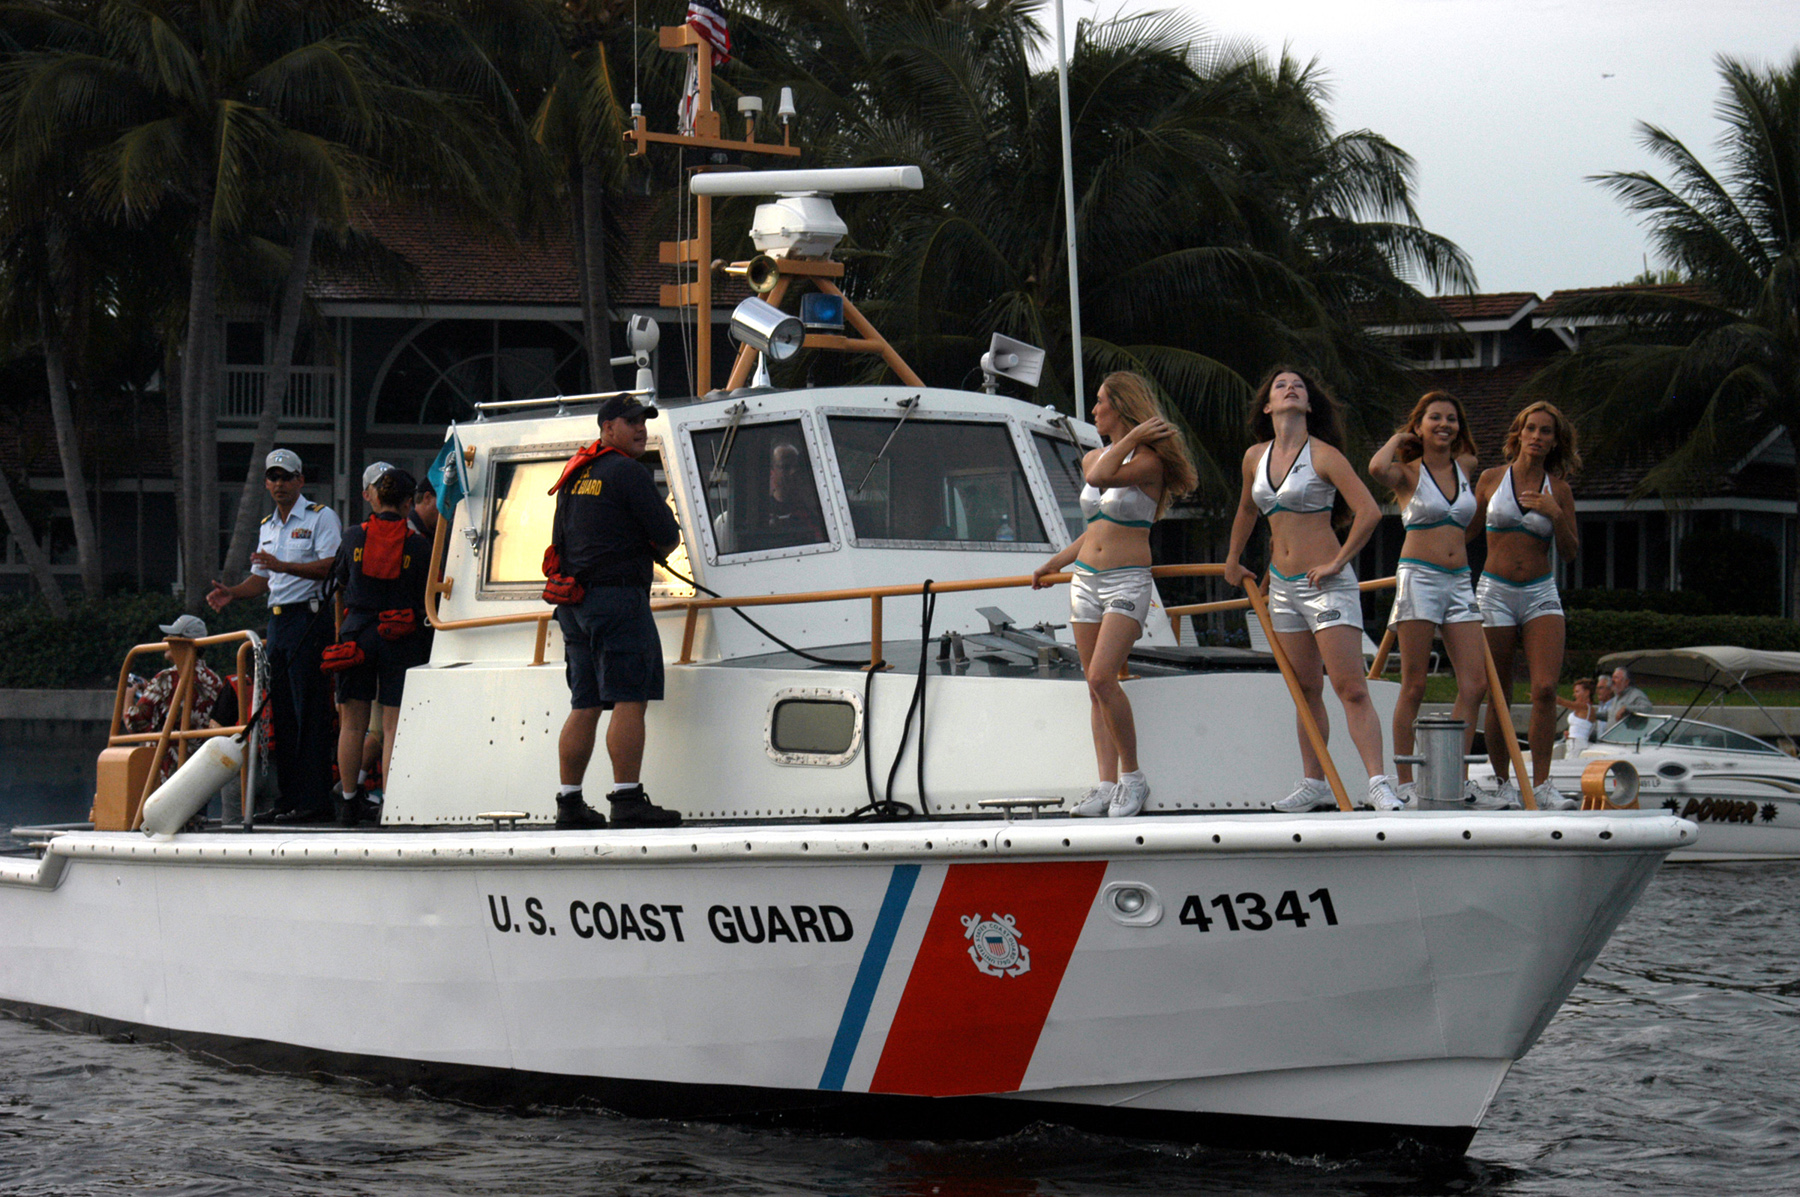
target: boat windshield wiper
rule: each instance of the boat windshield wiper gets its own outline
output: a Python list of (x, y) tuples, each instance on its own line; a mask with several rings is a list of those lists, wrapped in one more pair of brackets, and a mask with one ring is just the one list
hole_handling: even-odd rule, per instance
[(911, 414), (916, 411), (922, 396), (911, 396), (898, 401), (903, 413), (892, 432), (874, 458), (865, 474), (852, 493), (861, 494), (873, 473), (876, 466), (881, 462), (899, 431)]
[(723, 479), (723, 473), (728, 463), (732, 451), (739, 426), (747, 410), (747, 403), (740, 401), (728, 409), (730, 420), (719, 448), (715, 450), (714, 462), (708, 480), (708, 486), (718, 485)]

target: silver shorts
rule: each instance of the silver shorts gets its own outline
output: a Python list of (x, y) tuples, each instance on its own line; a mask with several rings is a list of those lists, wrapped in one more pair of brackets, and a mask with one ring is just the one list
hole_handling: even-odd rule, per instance
[(1551, 615), (1562, 616), (1564, 611), (1553, 573), (1525, 583), (1513, 583), (1484, 571), (1477, 585), (1477, 600), (1484, 625), (1494, 627), (1522, 626), (1537, 618)]
[(1468, 567), (1452, 570), (1402, 557), (1396, 572), (1396, 596), (1389, 623), (1420, 620), (1439, 625), (1481, 621), (1482, 617), (1472, 592)]
[(1312, 585), (1304, 574), (1291, 578), (1280, 574), (1271, 568), (1268, 595), (1272, 628), (1276, 632), (1316, 632), (1333, 627), (1363, 628), (1360, 592), (1354, 570), (1347, 566), (1320, 588)]
[(1148, 567), (1125, 567), (1103, 571), (1090, 571), (1077, 564), (1071, 570), (1070, 590), (1071, 620), (1077, 623), (1100, 623), (1104, 614), (1121, 614), (1133, 619), (1142, 627), (1149, 613), (1154, 595), (1154, 583)]

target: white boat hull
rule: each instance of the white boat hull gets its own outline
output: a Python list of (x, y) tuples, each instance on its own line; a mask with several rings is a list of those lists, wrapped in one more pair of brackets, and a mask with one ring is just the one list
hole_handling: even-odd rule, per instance
[[(143, 837), (86, 833), (59, 836), (43, 860), (0, 860), (0, 1002), (29, 1015), (85, 1019), (291, 1055), (299, 1067), (399, 1069), (412, 1083), (435, 1073), (526, 1087), (565, 1082), (627, 1112), (821, 1119), (847, 1103), (892, 1108), (891, 1127), (1010, 1114), (1215, 1141), (1358, 1146), (1399, 1135), (1459, 1151), (1474, 1132), (1511, 1061), (1526, 1052), (1660, 862), (1694, 832), (1676, 818), (1411, 814), (712, 828), (630, 833), (483, 832)], [(1123, 886), (1142, 895), (1142, 909), (1126, 915), (1114, 895)]]

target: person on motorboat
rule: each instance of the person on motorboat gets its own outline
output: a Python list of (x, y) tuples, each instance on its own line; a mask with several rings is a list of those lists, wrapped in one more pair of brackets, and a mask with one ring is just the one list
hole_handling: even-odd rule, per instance
[(1614, 724), (1628, 714), (1649, 714), (1653, 709), (1653, 704), (1645, 692), (1633, 684), (1629, 670), (1622, 665), (1613, 670), (1610, 678), (1612, 695), (1607, 708), (1607, 726)]
[(1557, 706), (1569, 711), (1564, 758), (1569, 759), (1579, 756), (1593, 740), (1596, 726), (1596, 707), (1593, 700), (1594, 682), (1584, 677), (1573, 681), (1573, 699), (1564, 699), (1558, 696), (1555, 700)]
[[(1480, 614), (1470, 580), (1465, 534), (1476, 517), (1477, 501), (1468, 477), (1477, 465), (1477, 450), (1462, 403), (1447, 391), (1433, 391), (1421, 396), (1398, 431), (1374, 453), (1369, 463), (1369, 474), (1395, 492), (1405, 530), (1390, 621), (1396, 627), (1401, 656), (1401, 685), (1394, 716), (1393, 736), (1396, 758), (1413, 754), (1415, 718), (1424, 696), (1427, 660), (1435, 637), (1441, 634), (1458, 686), (1451, 716), (1465, 721), (1464, 756), (1469, 753), (1486, 678)], [(1415, 792), (1411, 765), (1397, 762), (1402, 800), (1413, 801)], [(1478, 785), (1465, 779), (1462, 797), (1472, 806), (1492, 805)]]
[(415, 482), (406, 471), (390, 466), (364, 489), (373, 509), (368, 521), (346, 530), (332, 576), (342, 591), (345, 612), (337, 642), (326, 652), (323, 667), (336, 675), (340, 725), (337, 752), (339, 783), (332, 793), (337, 821), (344, 827), (379, 821), (380, 810), (365, 788), (364, 748), (371, 720), (371, 703), (381, 706), (381, 727), (390, 733), (382, 738), (379, 775), (385, 784), (391, 765), (393, 739), (407, 670), (428, 660), (429, 644), (424, 635), (424, 589), (431, 545), (406, 524), (404, 512)]
[[(134, 734), (160, 732), (166, 720), (180, 678), (171, 653), (170, 664), (141, 686), (135, 685), (129, 690), (120, 726), (124, 732)], [(227, 695), (236, 700), (228, 682), (196, 655), (190, 725), (197, 729), (216, 725), (215, 715), (228, 713), (218, 709)], [(207, 624), (197, 616), (185, 613), (168, 625), (159, 625), (159, 630), (167, 640), (198, 640), (208, 636)], [(176, 768), (176, 748), (172, 745), (165, 753), (159, 769), (159, 780), (166, 781)]]
[(612, 766), (611, 824), (618, 827), (678, 826), (680, 813), (651, 804), (640, 782), (647, 703), (664, 697), (663, 651), (649, 603), (654, 561), (665, 559), (680, 543), (679, 526), (640, 459), (647, 450), (647, 420), (658, 413), (628, 394), (603, 400), (598, 413), (601, 437), (572, 457), (554, 487), (553, 541), (545, 557), (546, 597), (556, 603), (556, 617), (563, 634), (571, 710), (559, 737), (558, 829), (606, 827), (609, 818), (586, 803), (581, 788), (596, 742), (600, 713), (611, 710), (605, 743)]
[(1567, 480), (1581, 465), (1576, 429), (1555, 405), (1541, 401), (1529, 404), (1513, 418), (1505, 443), (1506, 463), (1483, 472), (1476, 486), (1477, 514), (1468, 534), (1485, 527), (1487, 556), (1476, 593), (1484, 630), (1505, 694), (1489, 703), (1484, 734), (1503, 806), (1517, 805), (1519, 781), (1509, 776), (1511, 762), (1495, 703), (1510, 702), (1515, 652), (1523, 643), (1530, 680), (1531, 712), (1528, 736), (1532, 756), (1533, 792), (1539, 810), (1573, 809), (1579, 803), (1561, 794), (1549, 779), (1557, 713), (1556, 685), (1563, 665), (1566, 622), (1556, 583), (1552, 549), (1565, 561), (1574, 559), (1579, 547), (1572, 491)]
[(217, 612), (236, 599), (266, 595), (269, 611), (266, 638), (270, 671), (274, 679), (270, 702), (274, 761), (281, 806), (269, 814), (276, 823), (311, 823), (332, 817), (329, 763), (333, 754), (331, 693), (319, 662), (332, 636), (328, 618), (321, 616), (325, 581), (333, 569), (343, 533), (338, 515), (329, 505), (306, 500), (302, 494), (306, 481), (300, 456), (291, 449), (277, 448), (265, 458), (265, 484), (275, 508), (262, 522), (248, 577), (231, 586), (214, 579), (205, 601)]
[(1107, 445), (1085, 454), (1080, 505), (1088, 524), (1080, 537), (1033, 571), (1033, 588), (1043, 588), (1046, 576), (1071, 568), (1071, 625), (1090, 694), (1090, 721), (1099, 777), (1073, 809), (1076, 817), (1132, 817), (1143, 809), (1151, 788), (1139, 766), (1133, 708), (1118, 679), (1131, 647), (1141, 635), (1154, 592), (1149, 531), (1174, 499), (1193, 492), (1198, 476), (1183, 435), (1164, 418), (1150, 381), (1132, 372), (1114, 372), (1101, 382), (1090, 418)]
[[(1268, 517), (1270, 529), (1269, 613), (1274, 634), (1292, 665), (1308, 707), (1322, 734), (1330, 733), (1322, 686), (1327, 676), (1345, 711), (1349, 732), (1368, 774), (1368, 803), (1381, 811), (1399, 809), (1404, 805), (1382, 768), (1382, 736), (1363, 673), (1361, 596), (1352, 563), (1380, 521), (1379, 506), (1341, 451), (1341, 425), (1335, 400), (1323, 386), (1298, 369), (1281, 364), (1265, 375), (1251, 403), (1249, 429), (1256, 442), (1243, 457), (1241, 495), (1224, 564), (1226, 582), (1240, 587), (1252, 574), (1239, 563), (1260, 515)], [(1311, 739), (1300, 729), (1298, 738), (1304, 778), (1291, 794), (1271, 804), (1277, 812), (1299, 812), (1336, 807)], [(1340, 540), (1331, 523), (1337, 498), (1341, 495), (1355, 516), (1347, 535)]]

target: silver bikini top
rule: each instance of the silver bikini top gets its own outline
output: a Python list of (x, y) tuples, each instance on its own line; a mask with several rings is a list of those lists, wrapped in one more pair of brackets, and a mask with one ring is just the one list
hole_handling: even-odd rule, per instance
[(1279, 487), (1275, 486), (1270, 474), (1274, 441), (1270, 443), (1256, 470), (1251, 490), (1252, 500), (1263, 515), (1270, 515), (1278, 512), (1311, 513), (1331, 510), (1337, 494), (1335, 487), (1313, 469), (1311, 439), (1309, 438), (1289, 468)]
[[(1085, 484), (1078, 501), (1087, 523), (1103, 520), (1126, 526), (1148, 528), (1152, 526), (1156, 516), (1157, 504), (1140, 486), (1111, 487), (1102, 490), (1090, 484)], [(1125, 459), (1127, 463), (1135, 456), (1135, 452)]]
[[(1539, 512), (1524, 510), (1518, 500), (1513, 480), (1512, 470), (1509, 466), (1500, 485), (1488, 503), (1486, 529), (1491, 532), (1523, 532), (1535, 538), (1547, 541), (1553, 539), (1553, 522), (1549, 517)], [(1553, 490), (1547, 472), (1542, 481), (1540, 493), (1547, 494)]]
[(1449, 525), (1466, 528), (1473, 518), (1477, 505), (1476, 497), (1459, 463), (1452, 462), (1456, 473), (1456, 494), (1453, 500), (1446, 495), (1425, 463), (1421, 460), (1419, 469), (1420, 475), (1416, 488), (1401, 513), (1404, 528), (1408, 531), (1426, 529)]

